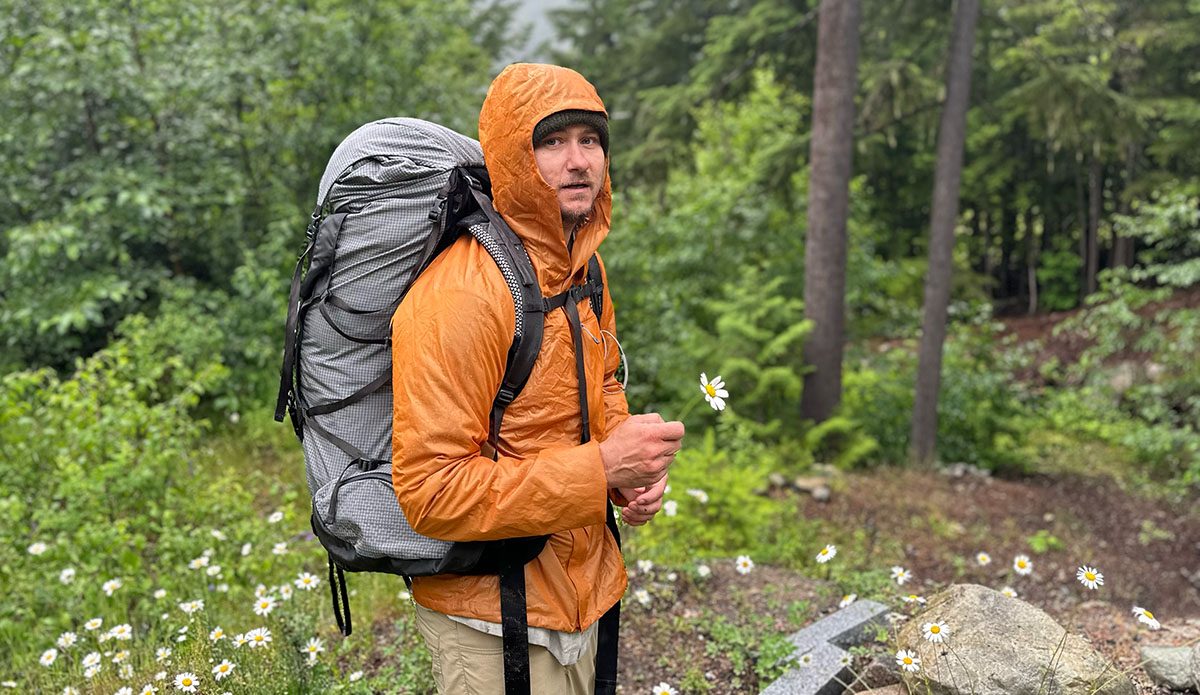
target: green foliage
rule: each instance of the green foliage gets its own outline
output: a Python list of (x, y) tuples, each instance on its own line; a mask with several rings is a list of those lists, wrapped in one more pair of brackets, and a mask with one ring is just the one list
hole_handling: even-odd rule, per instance
[[(792, 502), (771, 500), (760, 493), (767, 489), (767, 477), (780, 463), (776, 453), (756, 443), (737, 427), (726, 427), (706, 430), (698, 446), (691, 445), (678, 454), (670, 472), (671, 492), (664, 497), (677, 505), (677, 514), (669, 516), (661, 514), (654, 523), (628, 530), (628, 543), (630, 555), (672, 565), (689, 565), (698, 560), (748, 554), (757, 562), (789, 566), (804, 562), (808, 552), (820, 540), (818, 524), (804, 520)], [(703, 496), (688, 491), (702, 491)]]
[[(1016, 354), (994, 350), (993, 326), (985, 324), (978, 327), (960, 327), (960, 332), (947, 341), (944, 350), (941, 391), (938, 403), (938, 460), (945, 462), (964, 462), (992, 469), (1021, 468), (1029, 464), (1015, 455), (1015, 446), (1021, 438), (1018, 416), (1023, 412), (1023, 406), (1010, 374)], [(904, 463), (907, 455), (916, 367), (915, 344), (907, 342), (865, 357), (858, 367), (845, 371), (841, 414), (862, 424), (863, 432), (879, 444), (878, 462)]]

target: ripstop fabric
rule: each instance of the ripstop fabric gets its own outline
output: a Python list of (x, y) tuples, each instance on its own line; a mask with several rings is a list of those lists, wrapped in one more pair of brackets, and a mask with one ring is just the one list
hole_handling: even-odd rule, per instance
[[(418, 533), (445, 540), (470, 541), (550, 534), (545, 550), (525, 567), (529, 626), (577, 632), (599, 619), (624, 593), (627, 582), (620, 551), (605, 524), (608, 493), (598, 442), (629, 414), (616, 374), (619, 362), (612, 303), (606, 288), (601, 317), (596, 316), (586, 298), (577, 305), (586, 334), (583, 347), (591, 442), (579, 445), (581, 421), (573, 339), (564, 311), (546, 313), (542, 347), (527, 384), (505, 413), (495, 461), (485, 449), (491, 404), (502, 380), (515, 325), (510, 292), (495, 263), (478, 242), (463, 236), (448, 249), (420, 276), (393, 317), (393, 487), (406, 517)], [(525, 245), (544, 295), (551, 296), (585, 281), (588, 260), (608, 233), (612, 198), (606, 175), (593, 212), (568, 251), (556, 191), (538, 175), (531, 135), (536, 123), (556, 111), (572, 109), (606, 112), (593, 87), (575, 71), (547, 65), (515, 64), (503, 70), (490, 87), (480, 115), (480, 142), (491, 179), (494, 205)], [(414, 577), (413, 594), (418, 604), (443, 613), (500, 622), (497, 575)]]

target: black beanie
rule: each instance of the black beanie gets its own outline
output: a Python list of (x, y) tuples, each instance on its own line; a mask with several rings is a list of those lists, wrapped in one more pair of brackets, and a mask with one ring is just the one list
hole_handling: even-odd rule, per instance
[(580, 110), (564, 110), (552, 114), (541, 120), (534, 129), (532, 139), (535, 147), (546, 137), (552, 133), (575, 124), (584, 124), (595, 129), (599, 137), (601, 146), (606, 155), (608, 154), (609, 140), (609, 134), (607, 118), (603, 112)]

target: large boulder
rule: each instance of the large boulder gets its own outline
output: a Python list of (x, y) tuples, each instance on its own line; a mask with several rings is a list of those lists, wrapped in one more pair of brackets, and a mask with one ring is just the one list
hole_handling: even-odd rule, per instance
[[(1021, 600), (978, 585), (955, 585), (931, 598), (925, 608), (899, 632), (899, 648), (914, 650), (921, 659), (919, 672), (904, 672), (904, 680), (919, 692), (934, 695), (1034, 695), (1049, 693), (1060, 695), (1135, 695), (1135, 689), (1129, 678), (1118, 672), (1077, 634), (1064, 634), (1066, 630), (1043, 611)], [(941, 644), (928, 642), (922, 635), (922, 625), (939, 620), (947, 625), (947, 640)]]

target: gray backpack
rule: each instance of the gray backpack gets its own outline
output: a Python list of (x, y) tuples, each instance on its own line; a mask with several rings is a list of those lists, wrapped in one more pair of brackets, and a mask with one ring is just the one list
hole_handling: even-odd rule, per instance
[[(283, 363), (275, 419), (281, 422), (288, 413), (303, 449), (312, 507), (311, 528), (328, 553), (330, 584), (338, 627), (348, 636), (352, 627), (343, 571), (378, 571), (409, 577), (442, 574), (501, 574), (502, 585), (519, 580), (519, 628), (525, 625), (523, 566), (542, 552), (547, 536), (480, 542), (448, 542), (415, 533), (397, 502), (391, 479), (392, 412), (390, 319), (415, 278), (464, 231), (481, 243), (498, 265), (512, 295), (513, 307), (497, 306), (496, 311), (516, 311), (516, 329), (503, 381), (492, 407), (489, 441), (494, 452), (503, 412), (523, 388), (541, 347), (544, 313), (588, 298), (599, 317), (603, 291), (597, 258), (590, 259), (587, 282), (554, 297), (543, 297), (530, 260), (520, 240), (491, 206), (489, 181), (478, 142), (439, 125), (413, 118), (392, 118), (369, 123), (354, 131), (336, 148), (323, 175), (307, 232), (307, 245), (296, 264), (289, 296)], [(515, 598), (506, 601), (507, 613), (516, 611)], [(505, 650), (512, 643), (506, 626)], [(612, 672), (615, 677), (615, 634)]]

